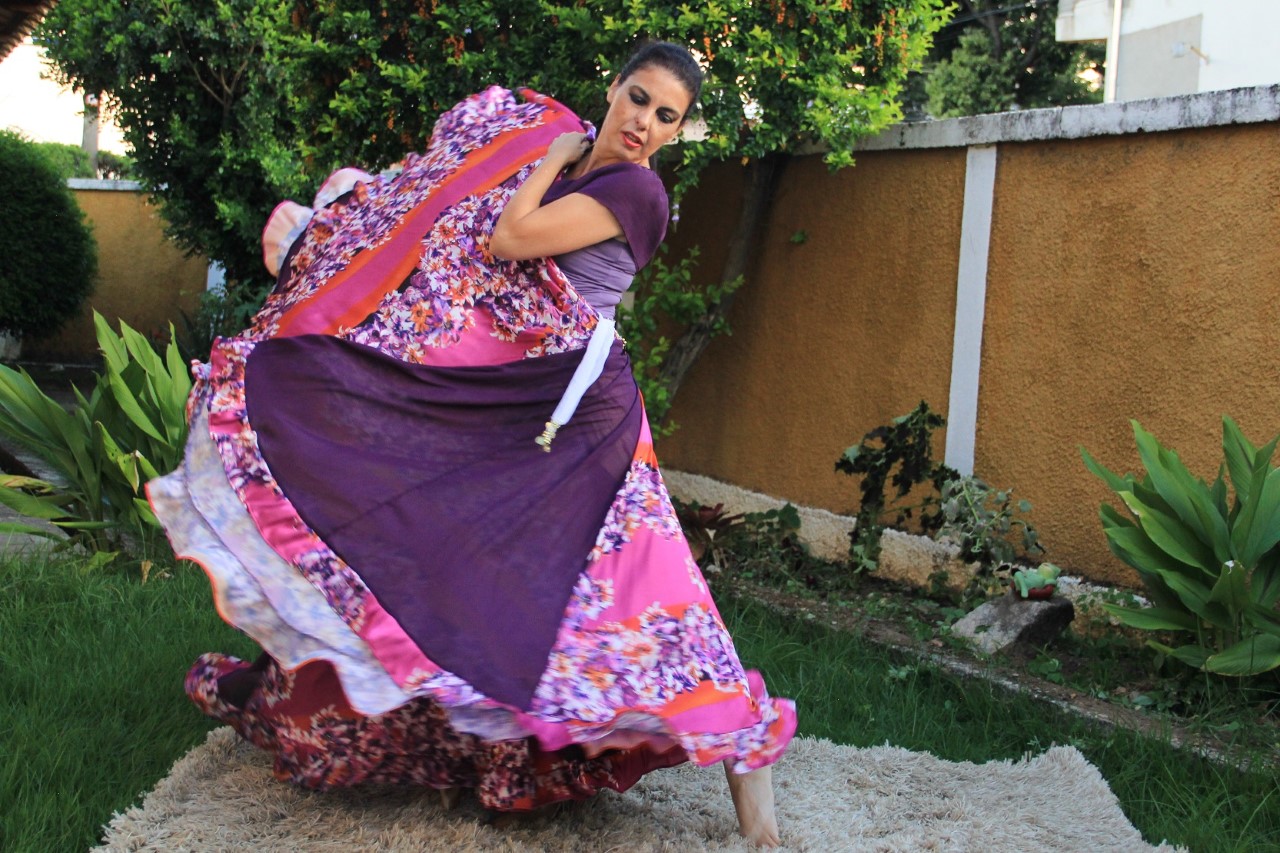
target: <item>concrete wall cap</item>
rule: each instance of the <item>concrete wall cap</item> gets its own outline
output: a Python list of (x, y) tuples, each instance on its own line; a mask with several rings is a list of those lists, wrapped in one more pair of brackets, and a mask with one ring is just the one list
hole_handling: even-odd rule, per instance
[(123, 191), (137, 192), (143, 189), (141, 182), (129, 180), (113, 180), (99, 179), (69, 178), (66, 183), (69, 188), (77, 190)]
[[(1146, 100), (1040, 109), (929, 121), (899, 123), (859, 143), (857, 151), (873, 151), (962, 147), (1010, 142), (1081, 138), (1267, 122), (1280, 120), (1280, 83)], [(824, 149), (812, 145), (801, 153), (818, 153)]]

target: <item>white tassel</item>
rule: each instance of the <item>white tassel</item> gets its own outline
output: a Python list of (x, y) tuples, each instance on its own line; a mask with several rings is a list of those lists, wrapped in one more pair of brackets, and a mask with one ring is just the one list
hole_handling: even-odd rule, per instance
[(546, 452), (550, 452), (552, 442), (558, 430), (571, 420), (584, 394), (599, 377), (602, 372), (615, 336), (615, 320), (606, 318), (600, 318), (591, 336), (582, 360), (578, 366), (567, 388), (540, 436), (534, 440)]

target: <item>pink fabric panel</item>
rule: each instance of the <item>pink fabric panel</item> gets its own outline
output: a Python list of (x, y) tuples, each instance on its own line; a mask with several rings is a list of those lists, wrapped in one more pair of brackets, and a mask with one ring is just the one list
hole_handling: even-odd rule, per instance
[(464, 333), (456, 343), (447, 347), (422, 347), (421, 363), (436, 366), (489, 366), (517, 361), (525, 357), (528, 350), (537, 344), (539, 336), (531, 332), (522, 333), (513, 341), (502, 340), (494, 335), (494, 327), (490, 313), (484, 307), (477, 307), (472, 314), (474, 325)]
[[(585, 623), (584, 627), (591, 628), (606, 622), (625, 622), (639, 615), (656, 601), (666, 602), (703, 603), (718, 614), (704, 583), (700, 590), (686, 566), (690, 556), (687, 545), (682, 537), (666, 539), (643, 525), (633, 532), (631, 541), (619, 551), (602, 556), (598, 562), (587, 570), (593, 578), (615, 579), (615, 598), (611, 606), (600, 613), (598, 617)], [(668, 571), (657, 571), (654, 567), (670, 568)]]
[(287, 318), (287, 335), (328, 333), (336, 327), (338, 320), (380, 287), (389, 292), (400, 283), (387, 281), (398, 261), (408, 255), (419, 255), (417, 245), (444, 209), (500, 180), (510, 173), (511, 157), (506, 149), (517, 151), (532, 150), (549, 145), (556, 137), (579, 127), (579, 121), (571, 115), (556, 113), (553, 120), (537, 128), (515, 135), (480, 162), (466, 167), (404, 220), (389, 240), (377, 248), (377, 257), (335, 288), (327, 290), (322, 299), (313, 299), (306, 306)]
[(366, 620), (359, 634), (368, 644), (372, 652), (395, 682), (402, 686), (414, 675), (424, 672), (432, 674), (442, 672), (441, 668), (424, 655), (414, 642), (408, 637), (399, 624), (370, 594), (366, 602)]

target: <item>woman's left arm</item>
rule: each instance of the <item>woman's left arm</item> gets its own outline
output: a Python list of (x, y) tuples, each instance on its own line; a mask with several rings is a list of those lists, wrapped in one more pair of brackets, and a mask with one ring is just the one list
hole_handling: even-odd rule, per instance
[(544, 206), (540, 202), (559, 173), (586, 153), (590, 141), (584, 133), (562, 134), (552, 143), (545, 158), (510, 199), (495, 226), (489, 245), (492, 255), (507, 260), (525, 260), (562, 254), (624, 235), (620, 223), (605, 205), (586, 195), (573, 193)]

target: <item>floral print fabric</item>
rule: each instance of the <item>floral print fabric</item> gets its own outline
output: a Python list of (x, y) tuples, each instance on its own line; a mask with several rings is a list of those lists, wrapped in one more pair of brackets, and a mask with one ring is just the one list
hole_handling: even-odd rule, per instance
[[(504, 706), (431, 660), (431, 650), (413, 647), (360, 577), (298, 514), (263, 458), (245, 401), (245, 365), (257, 342), (282, 334), (331, 334), (413, 364), (468, 365), (499, 364), (583, 348), (597, 315), (550, 262), (501, 263), (487, 254), (486, 236), (511, 193), (572, 114), (538, 95), (521, 104), (501, 89), (465, 101), (440, 119), (426, 154), (408, 159), (401, 175), (358, 181), (328, 207), (315, 211), (285, 258), (279, 285), (245, 334), (218, 342), (207, 365), (199, 366), (190, 407), (194, 432), (184, 468), (149, 486), (153, 503), (177, 550), (206, 566), (222, 616), (260, 642), (273, 659), (245, 708), (230, 707), (217, 695), (218, 678), (245, 665), (216, 655), (200, 659), (187, 681), (195, 703), (276, 756), (277, 775), (314, 788), (370, 781), (474, 787), (493, 808), (522, 808), (628, 785), (649, 769), (689, 760), (705, 765), (728, 759), (742, 772), (775, 762), (796, 729), (793, 703), (769, 697), (758, 674), (744, 670), (680, 530), (644, 427), (623, 484), (609, 506), (594, 549), (585, 554), (545, 670), (529, 707)], [(397, 245), (425, 210), (433, 217), (424, 233), (416, 235), (407, 273)], [(477, 177), (468, 165), (477, 151), (489, 171), (506, 162), (505, 172)]]

